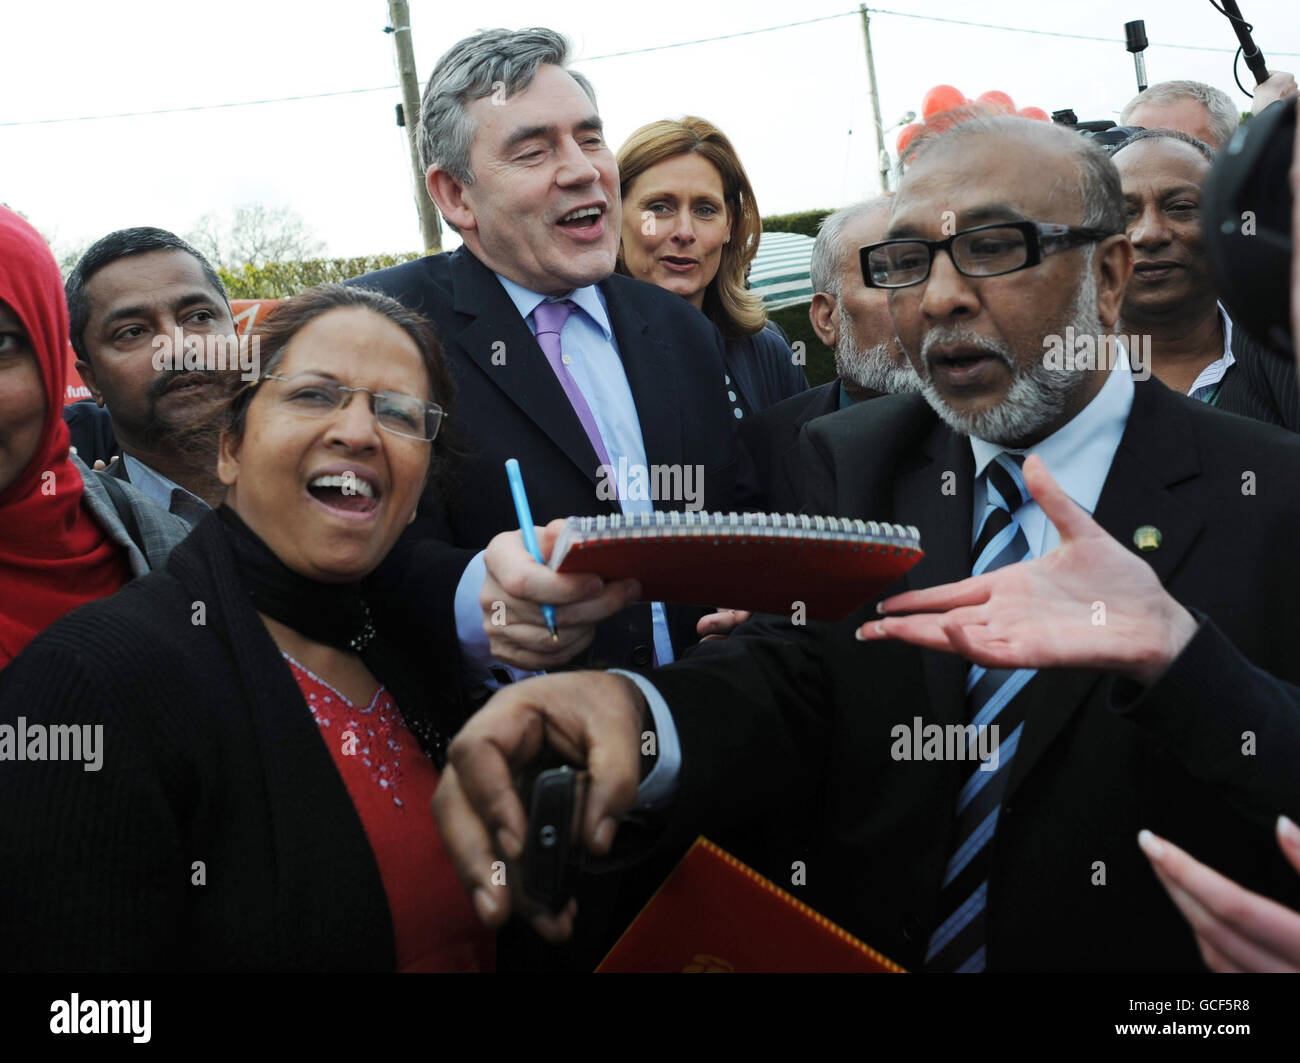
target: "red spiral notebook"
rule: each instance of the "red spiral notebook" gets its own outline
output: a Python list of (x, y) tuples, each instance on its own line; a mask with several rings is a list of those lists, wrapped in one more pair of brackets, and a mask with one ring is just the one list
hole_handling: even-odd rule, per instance
[(841, 620), (895, 582), (923, 556), (916, 527), (832, 517), (757, 513), (672, 512), (567, 518), (549, 563), (561, 573), (594, 573), (607, 580), (633, 578), (641, 581), (642, 599), (790, 615), (803, 602), (803, 617), (816, 620)]
[(596, 973), (771, 973), (842, 972), (905, 973), (903, 969), (701, 836), (598, 967)]

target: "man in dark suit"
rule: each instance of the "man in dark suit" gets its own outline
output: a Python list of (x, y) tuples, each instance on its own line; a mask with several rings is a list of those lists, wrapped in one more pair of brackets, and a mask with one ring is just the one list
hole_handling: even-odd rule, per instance
[[(503, 465), (509, 457), (520, 459), (534, 518), (541, 524), (567, 516), (663, 509), (731, 509), (735, 475), (734, 428), (721, 386), (723, 343), (706, 318), (672, 293), (613, 273), (622, 228), (617, 172), (588, 83), (566, 69), (567, 43), (551, 30), (485, 31), (456, 44), (439, 62), (424, 93), (420, 144), (430, 196), (464, 241), (462, 248), (356, 278), (351, 283), (385, 291), (434, 320), (458, 388), (455, 424), (468, 451), (456, 496), (426, 506), (373, 587), (417, 631), (428, 602), (453, 600), (467, 670), (480, 676), (502, 664), (525, 670), (560, 666), (587, 649), (589, 662), (640, 668), (669, 661), (693, 642), (697, 612), (640, 603), (630, 582), (604, 585), (596, 577), (561, 577), (533, 561), (524, 548)], [(558, 605), (558, 639), (547, 633), (540, 604)], [(554, 540), (554, 527), (540, 537), (546, 553)]]
[[(1151, 381), (1135, 383), (1124, 358), (1050, 369), (1043, 350), (1066, 334), (1107, 350), (1132, 265), (1117, 171), (1096, 145), (1059, 127), (1002, 117), (967, 121), (925, 146), (902, 181), (886, 242), (870, 252), (869, 278), (888, 288), (898, 336), (923, 381), (923, 396), (889, 396), (807, 426), (809, 504), (824, 512), (918, 524), (927, 555), (906, 577), (907, 588), (943, 587), (887, 603), (893, 609), (949, 609), (945, 615), (879, 620), (872, 605), (840, 624), (754, 623), (651, 676), (548, 676), (502, 692), (464, 727), (434, 805), (465, 884), (488, 891), (495, 838), (508, 858), (524, 822), (503, 759), (527, 748), (517, 735), (564, 733), (553, 745), (593, 766), (582, 839), (592, 853), (608, 852), (621, 814), (662, 806), (666, 840), (719, 831), (811, 797), (806, 900), (907, 968), (948, 970), (1175, 969), (1197, 967), (1196, 944), (1140, 855), (1136, 835), (1148, 826), (1247, 886), (1295, 905), (1297, 882), (1268, 837), (1274, 816), (1300, 813), (1300, 713), (1204, 697), (1194, 682), (1197, 648), (1225, 638), (1254, 663), (1293, 683), (1300, 677), (1288, 604), (1300, 590), (1292, 546), (1300, 505), (1290, 488), (1300, 445), (1290, 434), (1212, 410)], [(1021, 602), (1052, 580), (1061, 588), (1044, 611), (1002, 610), (979, 636), (961, 634), (996, 614), (987, 587), (1021, 588)], [(1003, 630), (1020, 625), (1040, 644), (1033, 667), (999, 656)], [(657, 762), (644, 766), (640, 733), (652, 724), (658, 736)], [(498, 888), (491, 922), (510, 907)], [(931, 727), (961, 740), (931, 745)]]
[(858, 249), (882, 239), (892, 205), (892, 195), (884, 195), (837, 210), (823, 220), (812, 251), (810, 321), (818, 337), (835, 352), (836, 379), (781, 402), (739, 423), (741, 448), (753, 480), (744, 508), (774, 512), (797, 512), (801, 507), (803, 479), (798, 464), (798, 437), (804, 425), (814, 419), (880, 395), (915, 391), (920, 384), (897, 343), (885, 292), (863, 285)]

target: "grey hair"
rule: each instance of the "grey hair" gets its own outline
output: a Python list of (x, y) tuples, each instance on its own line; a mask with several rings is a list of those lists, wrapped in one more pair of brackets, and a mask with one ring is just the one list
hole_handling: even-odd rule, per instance
[(843, 232), (852, 222), (878, 211), (888, 212), (894, 199), (891, 192), (849, 205), (827, 216), (821, 223), (812, 249), (810, 269), (812, 291), (831, 294), (838, 300), (841, 295), (844, 260), (848, 250), (844, 245)]
[[(566, 67), (569, 50), (568, 40), (557, 32), (540, 26), (516, 31), (503, 29), (483, 30), (454, 44), (439, 60), (423, 93), (417, 143), (424, 170), (436, 165), (462, 184), (473, 184), (474, 178), (470, 165), (470, 151), (477, 128), (466, 107), (471, 101), (503, 91), (507, 98), (528, 89), (542, 64)], [(576, 71), (567, 70), (596, 107), (595, 92), (588, 80)]]
[(1171, 139), (1190, 145), (1202, 155), (1208, 162), (1213, 163), (1216, 157), (1215, 150), (1199, 139), (1182, 131), (1162, 128), (1142, 128), (1109, 150), (1112, 158), (1125, 148), (1137, 142), (1154, 139)]
[[(1005, 115), (976, 115), (932, 136), (918, 136), (909, 147), (908, 167), (939, 144), (950, 144), (972, 137), (981, 139), (1000, 134), (1013, 134), (1040, 142), (1051, 141), (1070, 150), (1076, 161), (1083, 215), (1080, 225), (1122, 235), (1125, 231), (1124, 202), (1119, 173), (1105, 148), (1074, 130), (1060, 125)], [(1085, 257), (1091, 262), (1091, 249)]]
[(1149, 87), (1130, 100), (1121, 113), (1120, 125), (1129, 125), (1132, 113), (1138, 106), (1146, 104), (1163, 105), (1177, 102), (1184, 99), (1193, 99), (1204, 106), (1209, 116), (1211, 129), (1221, 147), (1226, 144), (1240, 123), (1239, 111), (1225, 92), (1208, 84), (1189, 80), (1172, 80), (1158, 83)]

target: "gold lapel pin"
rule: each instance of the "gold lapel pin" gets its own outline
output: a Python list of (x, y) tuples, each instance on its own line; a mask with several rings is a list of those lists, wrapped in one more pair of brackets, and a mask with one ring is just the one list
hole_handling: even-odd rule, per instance
[(1138, 550), (1144, 552), (1154, 551), (1160, 547), (1162, 540), (1162, 535), (1158, 528), (1150, 525), (1144, 525), (1137, 528), (1133, 534), (1133, 541)]

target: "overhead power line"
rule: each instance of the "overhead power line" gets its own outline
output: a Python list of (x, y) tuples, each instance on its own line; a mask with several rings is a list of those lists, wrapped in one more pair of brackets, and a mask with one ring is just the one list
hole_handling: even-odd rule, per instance
[(139, 111), (45, 119), (0, 122), (0, 127), (45, 125), (89, 121), (183, 113), (254, 106), (396, 90), (400, 86), (394, 85), (363, 88), (284, 97)]
[[(399, 85), (389, 85), (273, 98), (106, 114), (0, 122), (0, 127), (34, 126), (183, 113), (274, 104), (397, 90)], [(581, 63), (645, 54), (775, 32), (858, 15), (858, 9), (770, 26), (703, 38), (582, 57), (574, 61)], [(1123, 45), (1123, 38), (1042, 30), (868, 7), (869, 14), (968, 27), (1064, 39)], [(1235, 55), (1235, 48), (1169, 43), (1152, 41), (1150, 47), (1220, 53)], [(1300, 53), (1268, 50), (1269, 56), (1298, 57)]]
[[(1125, 40), (1120, 37), (1106, 37), (992, 24), (937, 16), (932, 16), (868, 7), (868, 13), (932, 22), (1058, 38), (1125, 45)], [(1167, 43), (1152, 40), (1149, 47), (1224, 53), (1235, 55), (1237, 48)], [(1291, 57), (1300, 56), (1300, 53), (1270, 50), (1268, 54)]]

